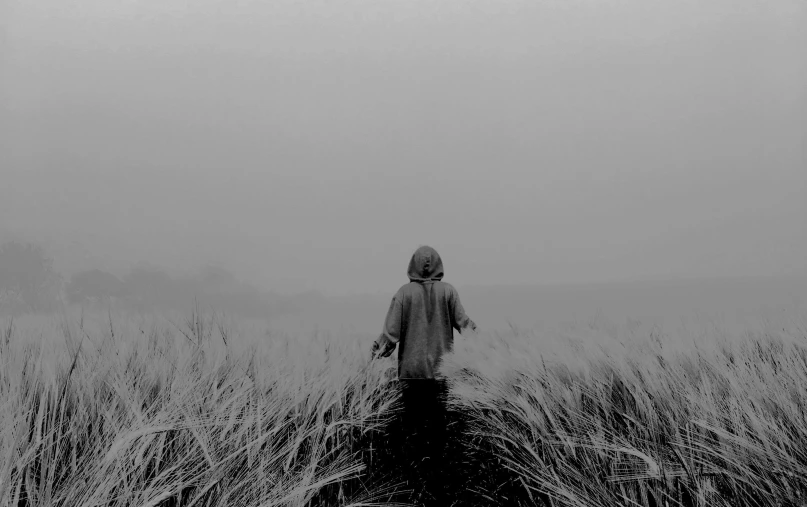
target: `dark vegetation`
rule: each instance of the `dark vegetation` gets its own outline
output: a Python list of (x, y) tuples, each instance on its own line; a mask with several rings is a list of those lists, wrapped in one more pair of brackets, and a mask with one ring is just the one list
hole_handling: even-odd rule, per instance
[(7, 242), (0, 245), (0, 310), (5, 310), (5, 313), (30, 313), (51, 311), (57, 307), (61, 277), (54, 271), (52, 261), (46, 255), (43, 249), (37, 245), (14, 242)]
[(34, 244), (10, 241), (0, 245), (0, 315), (18, 315), (36, 313), (49, 313), (59, 310), (64, 304), (80, 306), (89, 309), (106, 310), (112, 305), (120, 309), (142, 312), (169, 311), (186, 311), (194, 304), (244, 318), (265, 318), (272, 315), (292, 313), (302, 310), (312, 298), (311, 294), (284, 296), (261, 290), (250, 284), (238, 280), (227, 270), (218, 266), (204, 266), (193, 275), (173, 276), (161, 268), (145, 265), (135, 267), (121, 277), (99, 269), (84, 270), (65, 276), (53, 270), (53, 261), (46, 254), (43, 248)]

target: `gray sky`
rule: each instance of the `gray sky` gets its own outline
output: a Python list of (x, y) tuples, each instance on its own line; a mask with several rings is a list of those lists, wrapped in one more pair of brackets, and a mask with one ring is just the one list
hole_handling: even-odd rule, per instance
[(420, 244), (431, 244), (445, 257), (446, 279), (458, 285), (581, 282), (644, 278), (790, 274), (807, 274), (807, 4), (802, 0), (527, 0), (273, 0), (266, 2), (206, 0), (0, 0), (0, 129), (0, 231), (26, 233), (71, 252), (80, 250), (106, 268), (122, 270), (141, 259), (180, 270), (215, 261), (260, 284), (285, 292), (315, 288), (331, 294), (394, 290), (404, 281), (409, 254)]

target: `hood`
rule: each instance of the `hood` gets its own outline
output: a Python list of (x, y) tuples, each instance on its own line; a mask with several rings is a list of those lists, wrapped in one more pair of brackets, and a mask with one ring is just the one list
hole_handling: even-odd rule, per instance
[(437, 281), (442, 279), (444, 275), (442, 260), (437, 252), (432, 248), (428, 246), (422, 246), (415, 251), (410, 261), (407, 273), (410, 281), (416, 282)]

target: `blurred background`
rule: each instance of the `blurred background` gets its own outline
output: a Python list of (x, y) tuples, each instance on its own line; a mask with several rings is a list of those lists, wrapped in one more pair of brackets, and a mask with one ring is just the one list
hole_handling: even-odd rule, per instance
[(235, 2), (160, 0), (105, 2), (94, 0), (4, 0), (0, 14), (0, 313), (50, 312), (64, 305), (121, 305), (141, 312), (191, 308), (194, 298), (222, 311), (273, 321), (277, 326), (321, 325), (374, 330), (380, 326), (390, 297), (404, 282), (408, 257), (421, 243), (433, 246), (444, 256), (446, 280), (458, 287), (471, 317), (491, 328), (609, 315), (613, 318), (672, 318), (695, 311), (723, 314), (796, 304), (807, 295), (807, 58), (807, 4), (798, 0), (639, 1), (385, 0)]

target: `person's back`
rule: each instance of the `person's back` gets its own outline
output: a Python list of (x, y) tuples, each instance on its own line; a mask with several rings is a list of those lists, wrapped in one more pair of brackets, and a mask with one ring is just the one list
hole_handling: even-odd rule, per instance
[(451, 476), (451, 471), (444, 466), (443, 455), (447, 438), (446, 387), (438, 372), (442, 355), (453, 348), (453, 328), (461, 332), (467, 328), (476, 329), (476, 325), (467, 317), (455, 288), (442, 280), (444, 274), (442, 262), (436, 251), (429, 247), (420, 247), (412, 256), (408, 269), (409, 283), (401, 287), (393, 298), (384, 323), (383, 331), (373, 345), (373, 357), (388, 357), (399, 345), (398, 366), (403, 405), (401, 424), (400, 466), (413, 487), (422, 486), (433, 496), (433, 505), (445, 505), (444, 488)]
[(453, 348), (453, 329), (461, 331), (467, 328), (476, 329), (475, 324), (466, 315), (455, 288), (442, 280), (444, 273), (442, 261), (438, 253), (431, 247), (425, 246), (417, 249), (410, 261), (407, 273), (410, 281), (399, 289), (393, 298), (385, 320), (383, 331), (374, 344), (373, 350), (374, 356), (387, 357), (399, 345), (398, 359), (400, 379), (432, 379), (439, 375), (437, 371), (442, 355)]

